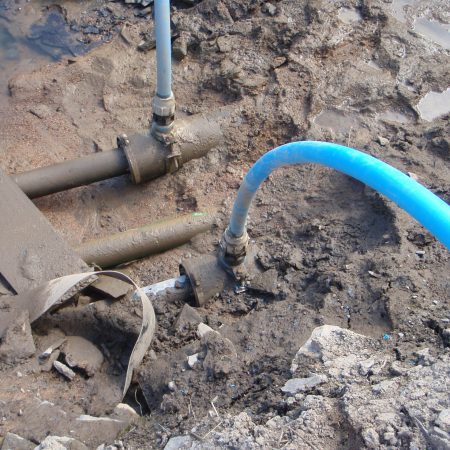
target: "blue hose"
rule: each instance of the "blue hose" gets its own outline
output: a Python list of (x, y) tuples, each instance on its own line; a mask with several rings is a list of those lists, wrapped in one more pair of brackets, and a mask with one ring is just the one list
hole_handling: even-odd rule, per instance
[(155, 7), (154, 11), (155, 17), (156, 54), (157, 60), (157, 82), (156, 93), (159, 98), (168, 98), (172, 95), (171, 84), (172, 83), (171, 76), (171, 44), (170, 21), (170, 0), (155, 0)]
[(315, 163), (335, 169), (357, 179), (383, 194), (406, 211), (426, 228), (450, 250), (450, 206), (419, 183), (393, 167), (365, 153), (343, 146), (325, 142), (305, 141), (285, 144), (270, 151), (261, 157), (248, 172), (239, 189), (230, 220), (229, 230), (233, 236), (238, 237), (244, 235), (249, 207), (259, 187), (274, 169), (284, 166), (303, 163)]

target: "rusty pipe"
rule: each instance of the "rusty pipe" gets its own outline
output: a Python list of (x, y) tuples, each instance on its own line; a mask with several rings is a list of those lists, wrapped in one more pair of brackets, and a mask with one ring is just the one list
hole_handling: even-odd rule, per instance
[(203, 212), (196, 212), (164, 220), (141, 227), (94, 240), (88, 241), (78, 246), (75, 250), (81, 258), (88, 264), (95, 264), (103, 268), (111, 267), (128, 262), (154, 254), (163, 252), (186, 243), (198, 234), (211, 229), (215, 222), (216, 217), (214, 212), (207, 211)]
[(136, 184), (147, 181), (178, 170), (188, 161), (204, 156), (210, 149), (216, 146), (221, 142), (223, 137), (220, 125), (210, 116), (200, 114), (184, 119), (177, 120), (168, 136), (165, 145), (150, 135), (136, 135), (126, 139), (126, 143), (119, 148), (109, 151), (97, 153), (74, 160), (36, 169), (12, 176), (23, 192), (31, 198), (39, 197), (110, 178), (130, 173), (132, 180)]

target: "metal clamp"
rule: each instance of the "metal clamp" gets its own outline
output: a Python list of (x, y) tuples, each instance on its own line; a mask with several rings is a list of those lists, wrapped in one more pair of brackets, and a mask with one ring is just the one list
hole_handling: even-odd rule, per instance
[(226, 266), (232, 267), (237, 266), (243, 263), (245, 259), (247, 253), (247, 249), (249, 242), (249, 238), (246, 230), (243, 235), (239, 237), (237, 237), (231, 233), (228, 227), (224, 233), (221, 240), (220, 244), (220, 248), (221, 258), (223, 262)]

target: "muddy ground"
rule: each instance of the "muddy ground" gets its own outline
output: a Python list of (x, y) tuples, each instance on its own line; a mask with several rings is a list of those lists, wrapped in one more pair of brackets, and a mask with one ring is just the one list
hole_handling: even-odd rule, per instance
[[(43, 371), (35, 355), (17, 365), (2, 365), (0, 435), (12, 431), (37, 445), (48, 433), (76, 437), (90, 448), (120, 440), (127, 449), (163, 448), (169, 439), (186, 434), (190, 437), (171, 441), (175, 448), (230, 448), (450, 448), (448, 367), (450, 308), (449, 252), (406, 213), (356, 180), (321, 167), (306, 165), (276, 171), (262, 187), (251, 210), (249, 233), (272, 286), (263, 293), (226, 291), (188, 318), (182, 327), (177, 319), (185, 304), (181, 300), (154, 299), (158, 326), (156, 335), (125, 399), (141, 416), (129, 426), (100, 433), (97, 439), (72, 425), (79, 414), (111, 415), (119, 396), (114, 391), (114, 367), (127, 364), (120, 359), (136, 329), (136, 311), (126, 306), (105, 313), (105, 304), (90, 312), (64, 309), (32, 327), (37, 353), (67, 334), (80, 334), (98, 343), (102, 335), (108, 345), (101, 347), (110, 367), (91, 378), (84, 373), (70, 383), (54, 371)], [(130, 264), (124, 269), (142, 286), (176, 276), (180, 260), (215, 251), (241, 180), (254, 161), (272, 147), (295, 140), (328, 140), (363, 150), (408, 173), (449, 203), (450, 199), (450, 148), (448, 99), (437, 100), (427, 109), (421, 101), (431, 91), (441, 93), (450, 87), (448, 39), (438, 28), (450, 22), (448, 1), (358, 1), (282, 0), (268, 4), (261, 1), (203, 0), (194, 6), (181, 2), (173, 2), (174, 49), (187, 45), (187, 56), (177, 53), (172, 71), (179, 116), (227, 108), (231, 113), (223, 144), (202, 159), (189, 162), (179, 172), (136, 187), (123, 177), (34, 200), (40, 210), (71, 245), (177, 214), (212, 207), (220, 211), (216, 229), (180, 248)], [(151, 15), (140, 17), (141, 7), (97, 0), (82, 2), (63, 1), (48, 9), (49, 2), (5, 2), (5, 23), (32, 26), (22, 17), (31, 6), (41, 15), (40, 24), (56, 11), (68, 33), (65, 41), (53, 47), (38, 37), (41, 47), (53, 49), (60, 62), (37, 61), (33, 70), (22, 70), (8, 78), (7, 93), (0, 102), (0, 165), (6, 172), (15, 173), (115, 147), (116, 136), (147, 131), (155, 82), (155, 51), (137, 49), (142, 40), (151, 41)], [(330, 354), (304, 359), (304, 345), (313, 331), (326, 324), (344, 329), (322, 336)], [(319, 376), (303, 389), (291, 393), (280, 390), (290, 378), (305, 378)], [(199, 339), (195, 330), (200, 321), (219, 331)], [(352, 355), (360, 360), (346, 362), (347, 376), (330, 370)], [(417, 18), (433, 25), (433, 35), (418, 32)], [(125, 339), (112, 338), (108, 327), (123, 329)], [(54, 404), (47, 416), (39, 411), (43, 400)], [(190, 369), (186, 357), (197, 353), (200, 361)], [(357, 362), (371, 360), (365, 372)]]

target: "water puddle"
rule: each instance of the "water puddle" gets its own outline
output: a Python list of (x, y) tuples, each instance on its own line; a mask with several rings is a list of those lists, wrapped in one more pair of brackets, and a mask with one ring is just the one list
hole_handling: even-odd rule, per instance
[(351, 24), (362, 20), (362, 17), (359, 11), (359, 10), (351, 8), (341, 8), (338, 13), (339, 19), (343, 22), (347, 24)]
[(315, 124), (322, 128), (327, 128), (335, 132), (347, 133), (353, 128), (357, 125), (357, 120), (355, 116), (350, 113), (343, 111), (335, 109), (331, 109), (322, 111), (314, 120)]
[(412, 119), (402, 112), (394, 110), (387, 110), (383, 112), (376, 115), (376, 119), (379, 120), (390, 122), (394, 122), (403, 124), (410, 123)]
[(450, 113), (450, 88), (447, 88), (446, 90), (440, 93), (431, 91), (426, 94), (418, 103), (417, 108), (422, 119), (430, 122), (446, 114)]
[(59, 60), (65, 56), (76, 56), (86, 53), (99, 43), (89, 43), (79, 34), (72, 32), (60, 8), (55, 5), (47, 6), (44, 1), (35, 1), (27, 4), (25, 8), (13, 11), (0, 1), (0, 107), (6, 105), (9, 97), (8, 84), (10, 79), (20, 73), (29, 72), (53, 61)]
[(440, 45), (446, 49), (450, 49), (450, 25), (441, 23), (437, 21), (433, 21), (428, 19), (424, 17), (420, 17), (414, 21), (413, 27), (416, 32), (421, 35), (425, 38)]

